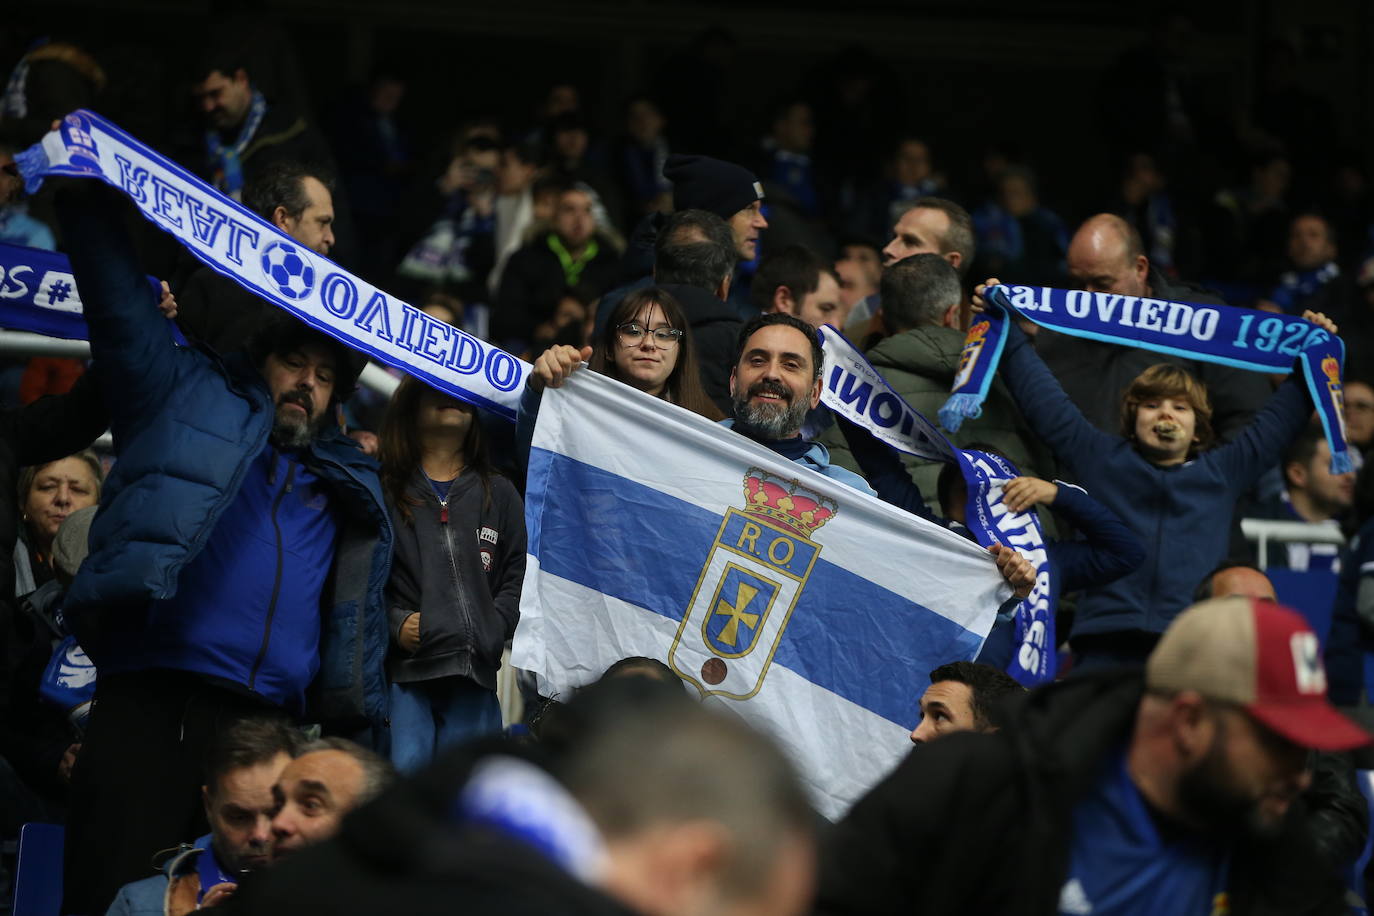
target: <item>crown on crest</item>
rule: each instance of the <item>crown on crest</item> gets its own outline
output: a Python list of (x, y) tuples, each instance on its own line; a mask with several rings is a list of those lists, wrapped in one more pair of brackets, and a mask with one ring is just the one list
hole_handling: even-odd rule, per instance
[(1323, 372), (1332, 383), (1340, 381), (1340, 362), (1335, 356), (1329, 356), (1322, 360), (1321, 367)]
[(744, 477), (745, 511), (766, 517), (799, 536), (808, 537), (833, 517), (839, 509), (834, 500), (807, 489), (796, 480), (785, 478), (758, 467), (751, 467)]
[(986, 318), (971, 325), (967, 334), (966, 341), (972, 341), (977, 340), (985, 337), (990, 328), (990, 323)]

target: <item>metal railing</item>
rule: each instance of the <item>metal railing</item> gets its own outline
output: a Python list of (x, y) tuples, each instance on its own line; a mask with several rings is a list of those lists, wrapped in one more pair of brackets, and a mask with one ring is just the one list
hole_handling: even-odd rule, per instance
[(1322, 543), (1344, 545), (1347, 541), (1340, 529), (1334, 526), (1295, 521), (1246, 518), (1241, 520), (1241, 530), (1246, 539), (1257, 544), (1257, 564), (1260, 569), (1268, 569), (1268, 543)]

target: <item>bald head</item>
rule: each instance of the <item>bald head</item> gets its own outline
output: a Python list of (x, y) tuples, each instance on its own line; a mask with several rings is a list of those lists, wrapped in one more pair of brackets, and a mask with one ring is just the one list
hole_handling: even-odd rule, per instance
[(1150, 294), (1148, 279), (1149, 264), (1138, 232), (1123, 219), (1113, 214), (1104, 214), (1092, 216), (1082, 224), (1071, 240), (1067, 255), (1068, 270), (1078, 286), (1086, 290), (1134, 296), (1146, 296)]
[(1217, 571), (1211, 578), (1211, 587), (1209, 597), (1219, 598), (1236, 596), (1278, 601), (1273, 584), (1263, 572), (1248, 566), (1234, 566)]

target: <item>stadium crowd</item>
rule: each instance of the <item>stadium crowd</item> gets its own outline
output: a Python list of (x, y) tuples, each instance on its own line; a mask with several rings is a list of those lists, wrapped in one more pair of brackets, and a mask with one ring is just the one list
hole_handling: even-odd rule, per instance
[[(1023, 473), (1003, 489), (1008, 509), (1041, 514), (1060, 591), (1058, 682), (1028, 691), (1009, 675), (1017, 603), (1036, 581), (1029, 561), (1009, 546), (989, 548), (1012, 593), (976, 658), (949, 658), (911, 702), (911, 754), (836, 824), (816, 815), (789, 760), (769, 738), (694, 698), (662, 658), (626, 658), (574, 697), (538, 697), (530, 681), (501, 678), (526, 572), (525, 472), (542, 399), (576, 372), (597, 372), (723, 425), (786, 459), (966, 536), (966, 486), (950, 466), (902, 455), (821, 406), (821, 325), (843, 331), (901, 396), (933, 420), (958, 374), (965, 335), (994, 280), (1302, 315), (1345, 341), (1344, 430), (1357, 453), (1374, 447), (1374, 195), (1358, 162), (1319, 150), (1289, 122), (1262, 116), (1218, 141), (1162, 63), (1133, 124), (1104, 123), (1104, 152), (1120, 163), (1120, 187), (1074, 219), (1053, 212), (1023, 151), (993, 143), (972, 176), (941, 163), (939, 135), (894, 122), (857, 152), (836, 135), (838, 92), (810, 90), (779, 98), (748, 140), (706, 156), (668, 116), (682, 107), (669, 91), (629, 95), (614, 131), (592, 121), (573, 82), (550, 85), (534, 119), (479, 118), (457, 126), (439, 150), (418, 151), (402, 117), (406, 79), (380, 70), (355, 103), (318, 122), (247, 42), (229, 34), (186, 75), (188, 114), (164, 152), (310, 250), (534, 365), (513, 425), (405, 375), (389, 396), (358, 387), (365, 359), (187, 255), (97, 182), (55, 181), (26, 196), (13, 159), (74, 108), (99, 110), (110, 88), (97, 55), (61, 39), (37, 44), (15, 62), (0, 112), (0, 244), (60, 250), (70, 258), (90, 331), (90, 362), (37, 356), (0, 369), (0, 659), (0, 838), (11, 842), (28, 821), (65, 824), (63, 913), (563, 912), (570, 913), (1332, 913), (1360, 912), (1371, 820), (1358, 773), (1371, 769), (1367, 673), (1374, 646), (1374, 470), (1337, 474), (1300, 369), (1288, 379), (1014, 324), (986, 403), (950, 441), (1006, 457)], [(1240, 533), (1241, 517), (1302, 522), (1319, 533), (1258, 556)], [(1204, 134), (1230, 155), (1211, 187), (1187, 172)], [(1264, 104), (1292, 112), (1304, 99), (1273, 67)], [(1271, 569), (1312, 575), (1300, 589), (1281, 607)], [(1151, 71), (1151, 60), (1126, 60), (1107, 77)]]

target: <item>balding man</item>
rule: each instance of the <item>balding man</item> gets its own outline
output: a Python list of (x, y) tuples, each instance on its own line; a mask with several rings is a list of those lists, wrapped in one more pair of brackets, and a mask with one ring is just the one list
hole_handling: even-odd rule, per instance
[[(1267, 379), (1261, 374), (1154, 352), (1084, 339), (1041, 329), (1036, 338), (1036, 349), (1079, 409), (1098, 428), (1113, 435), (1120, 432), (1120, 395), (1123, 389), (1147, 367), (1163, 362), (1179, 364), (1206, 384), (1213, 407), (1213, 428), (1223, 442), (1233, 438), (1266, 401), (1271, 391)], [(1115, 294), (1210, 304), (1224, 304), (1217, 296), (1197, 286), (1170, 280), (1150, 265), (1138, 232), (1119, 216), (1099, 213), (1085, 221), (1072, 238), (1067, 255), (1068, 270), (1078, 288)]]
[(1274, 601), (1278, 600), (1274, 586), (1266, 574), (1248, 562), (1228, 560), (1222, 563), (1199, 584), (1194, 597), (1195, 601), (1204, 601), (1212, 598), (1243, 597)]

